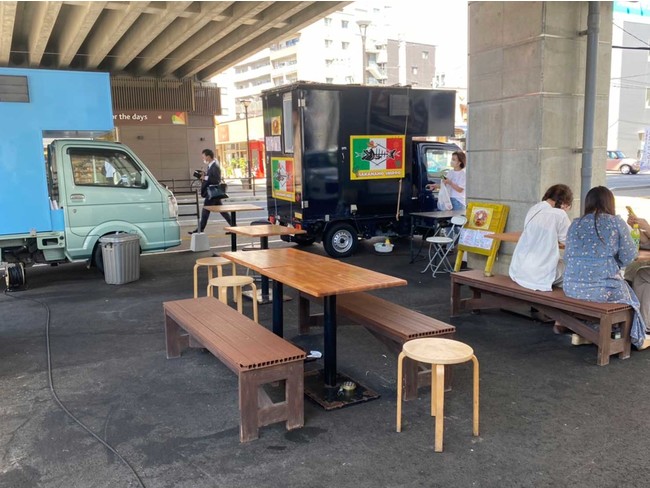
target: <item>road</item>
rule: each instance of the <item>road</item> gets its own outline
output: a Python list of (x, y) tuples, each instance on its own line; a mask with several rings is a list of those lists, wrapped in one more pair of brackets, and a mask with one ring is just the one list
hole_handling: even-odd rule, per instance
[(641, 198), (650, 198), (650, 173), (640, 173), (636, 175), (630, 175), (608, 174), (606, 178), (606, 186), (611, 189), (615, 196), (619, 196)]

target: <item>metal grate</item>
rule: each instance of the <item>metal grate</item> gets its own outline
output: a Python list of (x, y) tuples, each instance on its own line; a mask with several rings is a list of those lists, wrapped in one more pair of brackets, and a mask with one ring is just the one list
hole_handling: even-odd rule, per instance
[(152, 78), (111, 77), (111, 91), (114, 111), (144, 110), (181, 111), (199, 115), (221, 115), (220, 90), (216, 84), (195, 81), (187, 79), (183, 80), (164, 80)]

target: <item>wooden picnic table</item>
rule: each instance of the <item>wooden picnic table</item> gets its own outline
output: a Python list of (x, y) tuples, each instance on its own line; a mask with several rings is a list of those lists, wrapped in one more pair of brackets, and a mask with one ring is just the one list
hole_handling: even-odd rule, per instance
[(345, 263), (323, 256), (291, 248), (281, 248), (253, 251), (224, 252), (222, 256), (238, 264), (248, 267), (273, 280), (273, 332), (283, 337), (283, 286), (286, 285), (312, 296), (323, 298), (324, 326), (324, 378), (326, 395), (330, 395), (337, 390), (337, 366), (336, 343), (337, 322), (336, 311), (336, 295), (406, 285), (406, 280)]
[[(236, 226), (236, 213), (243, 211), (254, 211), (263, 210), (263, 208), (256, 205), (250, 204), (223, 204), (221, 205), (217, 205), (205, 206), (206, 209), (211, 212), (229, 212), (232, 226)], [(237, 239), (236, 234), (232, 233), (231, 236), (231, 250), (236, 252), (237, 248)]]
[[(306, 231), (292, 227), (270, 224), (266, 225), (226, 226), (225, 230), (235, 234), (253, 237), (260, 237), (260, 249), (268, 249), (268, 238), (271, 236), (305, 234)], [(261, 297), (256, 297), (258, 302), (263, 304), (270, 303), (269, 278), (262, 274), (261, 283)]]

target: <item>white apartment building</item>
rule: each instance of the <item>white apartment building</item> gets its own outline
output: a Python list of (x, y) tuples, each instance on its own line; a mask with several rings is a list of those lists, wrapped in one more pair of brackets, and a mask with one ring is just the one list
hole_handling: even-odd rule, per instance
[[(282, 39), (212, 80), (221, 87), (223, 113), (217, 120), (217, 151), (227, 171), (233, 160), (247, 159), (246, 140), (263, 141), (261, 93), (265, 89), (298, 81), (309, 81), (340, 84), (399, 84), (430, 88), (435, 86), (435, 46), (391, 38), (398, 32), (390, 23), (392, 7), (378, 3), (364, 4), (358, 2), (330, 15), (295, 34)], [(245, 126), (246, 112), (248, 116), (248, 135)], [(365, 39), (365, 50), (361, 47)], [(249, 102), (247, 108), (243, 101)]]

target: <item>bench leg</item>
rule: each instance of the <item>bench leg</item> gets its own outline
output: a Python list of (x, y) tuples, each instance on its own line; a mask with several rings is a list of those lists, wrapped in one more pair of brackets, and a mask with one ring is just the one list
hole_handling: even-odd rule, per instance
[(258, 414), (259, 410), (258, 397), (258, 390), (260, 386), (258, 382), (253, 380), (255, 375), (248, 374), (250, 372), (241, 372), (239, 376), (239, 399), (240, 421), (240, 441), (243, 443), (259, 438), (259, 423)]
[(310, 301), (306, 298), (299, 294), (299, 335), (308, 334), (310, 330)]
[(287, 365), (287, 378), (285, 384), (285, 396), (287, 404), (287, 415), (286, 426), (287, 430), (291, 430), (304, 427), (304, 367), (302, 362), (295, 362)]
[(601, 318), (599, 326), (599, 334), (598, 353), (597, 364), (601, 366), (609, 364), (612, 327), (611, 317), (605, 316)]
[(182, 340), (181, 333), (182, 329), (172, 318), (165, 314), (165, 329), (166, 347), (167, 359), (176, 358), (180, 357), (181, 353), (181, 344)]
[(461, 284), (454, 281), (452, 274), (451, 293), (451, 317), (455, 317), (459, 315), (460, 311), (460, 292)]
[[(304, 369), (302, 360), (254, 370), (239, 372), (240, 442), (247, 442), (259, 438), (259, 428), (274, 423), (284, 421), (288, 430), (302, 427), (304, 423)], [(285, 383), (285, 398), (283, 402), (272, 403), (262, 388), (263, 385), (280, 381)]]

